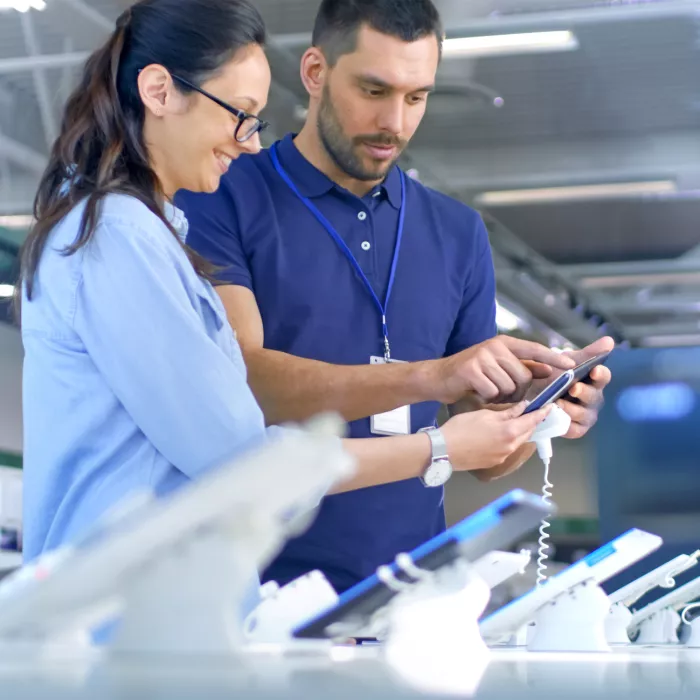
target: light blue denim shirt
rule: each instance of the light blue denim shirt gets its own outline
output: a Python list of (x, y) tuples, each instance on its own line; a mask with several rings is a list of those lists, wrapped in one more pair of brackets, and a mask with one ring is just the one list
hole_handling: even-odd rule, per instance
[[(25, 350), (23, 396), (24, 428), (24, 552), (26, 561), (81, 536), (109, 509), (131, 493), (153, 488), (160, 492), (172, 490), (265, 439), (264, 418), (247, 384), (244, 363), (221, 302), (211, 285), (198, 277), (179, 243), (165, 225), (136, 198), (111, 194), (105, 200), (93, 240), (69, 257), (59, 252), (76, 239), (84, 206), (76, 206), (52, 232), (40, 263), (32, 302), (22, 299), (22, 336)], [(167, 215), (184, 241), (187, 224), (182, 212), (170, 206)]]

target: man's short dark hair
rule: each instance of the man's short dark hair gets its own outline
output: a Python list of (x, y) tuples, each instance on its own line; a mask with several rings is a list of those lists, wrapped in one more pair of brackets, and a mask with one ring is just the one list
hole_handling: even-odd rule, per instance
[(356, 48), (358, 31), (364, 25), (376, 31), (399, 39), (406, 42), (416, 41), (432, 34), (436, 37), (441, 54), (443, 35), (443, 29), (439, 12), (431, 0), (322, 0), (315, 22), (312, 38), (313, 45), (322, 49), (327, 60), (332, 67), (341, 55), (353, 52)]

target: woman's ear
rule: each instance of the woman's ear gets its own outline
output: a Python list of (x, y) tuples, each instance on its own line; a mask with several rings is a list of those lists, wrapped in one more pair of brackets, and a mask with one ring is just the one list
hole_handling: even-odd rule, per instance
[(321, 97), (328, 73), (329, 67), (323, 52), (317, 47), (310, 47), (303, 55), (301, 60), (300, 71), (301, 79), (309, 95), (312, 99)]
[(146, 110), (158, 118), (169, 112), (181, 111), (181, 101), (183, 96), (176, 90), (170, 73), (162, 65), (151, 64), (140, 71), (138, 77), (139, 94)]

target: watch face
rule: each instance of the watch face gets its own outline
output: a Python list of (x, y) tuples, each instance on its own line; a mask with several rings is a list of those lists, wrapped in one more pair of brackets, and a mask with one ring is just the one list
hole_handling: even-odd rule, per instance
[(437, 487), (445, 484), (452, 474), (452, 467), (449, 461), (445, 460), (437, 460), (431, 464), (423, 475), (423, 480), (426, 486), (433, 487)]

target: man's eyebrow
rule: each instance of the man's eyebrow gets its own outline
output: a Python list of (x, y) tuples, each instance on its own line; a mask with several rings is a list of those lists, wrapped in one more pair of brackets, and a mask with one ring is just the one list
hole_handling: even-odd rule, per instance
[[(376, 76), (369, 74), (363, 74), (356, 77), (359, 83), (360, 82), (384, 89), (391, 90), (395, 88), (393, 86), (382, 79)], [(430, 84), (413, 90), (412, 92), (424, 92), (428, 93), (433, 91), (435, 88), (435, 84)]]

